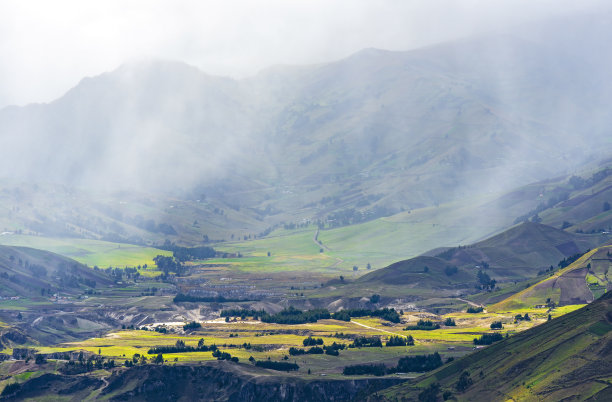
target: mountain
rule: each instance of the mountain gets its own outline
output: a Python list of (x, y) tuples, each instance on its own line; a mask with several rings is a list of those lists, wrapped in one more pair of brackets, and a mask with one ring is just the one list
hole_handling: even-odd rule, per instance
[[(481, 271), (504, 287), (513, 282), (528, 280), (547, 274), (550, 266), (556, 266), (560, 261), (609, 241), (609, 236), (600, 234), (590, 235), (570, 233), (544, 225), (530, 222), (526, 222), (480, 242), (470, 245), (447, 249), (400, 261), (361, 276), (355, 280), (345, 284), (334, 282), (333, 292), (341, 291), (345, 294), (368, 295), (377, 293), (386, 296), (397, 297), (430, 298), (433, 291), (437, 297), (448, 297), (474, 293), (476, 285), (482, 284), (477, 273)], [(502, 295), (490, 295), (498, 302), (500, 297), (506, 298), (510, 295), (502, 291)], [(512, 293), (522, 290), (510, 287)]]
[[(612, 395), (612, 387), (608, 380), (612, 374), (612, 365), (609, 359), (612, 346), (612, 293), (608, 292), (590, 305), (523, 332), (514, 335), (451, 363), (414, 381), (396, 386), (372, 395), (368, 400), (419, 400), (419, 394), (432, 384), (440, 384), (438, 399), (447, 391), (459, 401), (478, 400), (504, 401), (508, 400), (537, 401), (579, 400), (600, 401), (609, 400)], [(462, 391), (456, 388), (462, 374), (466, 378), (463, 383), (468, 386)]]
[(507, 279), (512, 278), (524, 278), (533, 276), (539, 271), (557, 263), (565, 258), (595, 247), (605, 242), (609, 237), (605, 235), (594, 235), (574, 234), (546, 225), (530, 222), (525, 222), (494, 236), (469, 246), (452, 249), (443, 252), (438, 255), (453, 265), (476, 267), (485, 263), (489, 264), (488, 272), (493, 274), (497, 278)]
[[(526, 29), (519, 34), (477, 37), (405, 52), (366, 49), (340, 61), (314, 66), (276, 67), (244, 80), (213, 77), (183, 63), (160, 61), (127, 64), (112, 72), (85, 79), (59, 99), (51, 103), (7, 108), (0, 111), (0, 166), (5, 175), (25, 181), (49, 181), (101, 190), (133, 189), (199, 199), (205, 198), (240, 208), (268, 211), (261, 217), (269, 223), (306, 218), (326, 218), (330, 213), (352, 208), (364, 214), (381, 216), (494, 190), (504, 190), (577, 167), (594, 155), (604, 155), (611, 149), (608, 137), (609, 116), (604, 106), (612, 96), (606, 84), (610, 61), (604, 52), (594, 51), (605, 44), (605, 24), (584, 24), (584, 17), (566, 22), (577, 30), (570, 50), (553, 33), (570, 29), (549, 23), (535, 31)], [(571, 57), (575, 47), (585, 58)], [(599, 15), (597, 21), (608, 21), (609, 15)]]
[(612, 282), (608, 277), (609, 266), (612, 261), (612, 246), (607, 245), (599, 247), (583, 254), (580, 258), (575, 259), (579, 255), (574, 256), (575, 261), (569, 260), (570, 264), (554, 273), (550, 273), (548, 278), (544, 279), (516, 294), (490, 307), (490, 311), (501, 311), (522, 308), (534, 307), (538, 305), (546, 305), (552, 302), (558, 305), (589, 303), (607, 291), (612, 290)]

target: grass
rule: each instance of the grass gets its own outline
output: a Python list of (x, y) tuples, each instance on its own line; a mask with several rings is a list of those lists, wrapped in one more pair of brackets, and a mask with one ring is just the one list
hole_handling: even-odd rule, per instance
[(133, 267), (146, 264), (152, 267), (156, 267), (153, 258), (157, 255), (172, 255), (171, 252), (148, 247), (102, 241), (89, 239), (67, 238), (55, 238), (21, 235), (6, 235), (0, 237), (0, 245), (30, 247), (50, 251), (76, 260), (87, 265), (105, 268), (110, 266), (117, 267)]
[[(202, 337), (207, 345), (214, 345), (245, 362), (252, 356), (258, 360), (270, 359), (296, 361), (301, 367), (300, 372), (306, 372), (309, 368), (314, 373), (338, 376), (345, 365), (379, 361), (392, 366), (401, 356), (439, 352), (446, 357), (459, 357), (473, 350), (473, 339), (486, 332), (490, 332), (489, 326), (491, 322), (501, 320), (505, 322), (502, 333), (514, 333), (545, 321), (545, 315), (533, 312), (533, 322), (513, 324), (512, 319), (516, 311), (503, 314), (485, 313), (475, 314), (456, 313), (436, 317), (435, 321), (442, 321), (447, 317), (453, 317), (457, 323), (457, 327), (445, 327), (431, 331), (404, 331), (405, 323), (415, 321), (422, 313), (410, 313), (403, 316), (404, 323), (392, 324), (375, 317), (362, 317), (349, 322), (328, 319), (312, 323), (293, 325), (280, 325), (250, 320), (226, 322), (222, 320), (203, 322), (201, 328), (191, 333), (160, 333), (152, 331), (132, 330), (115, 331), (102, 337), (61, 344), (54, 347), (37, 347), (41, 353), (82, 350), (114, 359), (120, 364), (137, 353), (152, 358), (146, 353), (151, 347), (161, 345), (174, 345), (179, 339), (194, 347)], [(292, 347), (303, 348), (303, 339), (309, 336), (323, 339), (325, 344), (340, 343), (350, 344), (353, 340), (335, 337), (335, 333), (342, 333), (353, 338), (359, 336), (381, 336), (384, 343), (388, 337), (394, 334), (402, 336), (411, 335), (415, 340), (415, 345), (410, 347), (348, 348), (340, 352), (340, 357), (324, 355), (311, 355), (289, 356), (288, 349)], [(213, 360), (212, 352), (184, 352), (163, 354), (170, 364)], [(253, 347), (247, 350), (241, 345), (249, 344)]]

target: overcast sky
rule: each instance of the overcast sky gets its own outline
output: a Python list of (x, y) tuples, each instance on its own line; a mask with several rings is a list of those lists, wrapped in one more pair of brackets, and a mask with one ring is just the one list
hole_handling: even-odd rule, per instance
[(60, 96), (84, 77), (112, 70), (125, 61), (153, 58), (182, 60), (212, 74), (240, 77), (251, 75), (268, 66), (278, 64), (306, 64), (335, 60), (367, 47), (404, 50), (548, 17), (596, 10), (601, 1), (589, 0), (572, 1), (562, 0), (422, 0), (370, 0), (307, 0), (249, 1), (227, 0), (217, 1), (105, 0), (101, 1), (67, 0), (1, 0), (0, 5), (0, 106), (50, 101)]

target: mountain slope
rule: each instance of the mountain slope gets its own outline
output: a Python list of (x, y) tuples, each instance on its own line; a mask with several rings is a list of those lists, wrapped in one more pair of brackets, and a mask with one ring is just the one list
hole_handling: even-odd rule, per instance
[(490, 238), (466, 247), (447, 250), (439, 255), (452, 264), (460, 266), (475, 266), (482, 265), (482, 261), (489, 264), (489, 273), (498, 278), (523, 278), (533, 276), (539, 271), (557, 263), (567, 257), (585, 251), (603, 243), (609, 238), (604, 235), (587, 235), (571, 233), (545, 225), (531, 222), (525, 222)]
[[(507, 187), (545, 177), (573, 165), (579, 165), (588, 154), (606, 152), (606, 122), (602, 107), (610, 97), (605, 85), (593, 85), (599, 76), (604, 83), (610, 60), (600, 54), (596, 69), (581, 59), (572, 58), (554, 39), (559, 27), (549, 26), (545, 33), (529, 38), (506, 35), (473, 38), (406, 52), (367, 49), (340, 61), (316, 66), (275, 68), (241, 81), (209, 76), (185, 64), (159, 61), (126, 65), (110, 73), (85, 79), (55, 103), (0, 110), (0, 165), (6, 174), (28, 180), (47, 180), (98, 187), (182, 192), (197, 188), (244, 206), (295, 211), (352, 188), (358, 196), (338, 201), (334, 208), (364, 208), (365, 201), (394, 210), (430, 205), (492, 188)], [(593, 43), (580, 44), (583, 54), (596, 49), (606, 35), (595, 36), (579, 17), (567, 23), (580, 29), (575, 37), (588, 37)], [(52, 156), (47, 154), (51, 144), (56, 151)], [(559, 120), (559, 112), (572, 110)], [(590, 142), (580, 140), (588, 133)]]
[(545, 305), (552, 301), (557, 305), (589, 303), (608, 290), (612, 290), (612, 282), (609, 278), (609, 270), (612, 259), (612, 246), (603, 246), (586, 253), (571, 264), (555, 273), (551, 273), (549, 278), (543, 280), (516, 294), (490, 307), (490, 311), (507, 311), (513, 309)]
[[(371, 396), (369, 400), (418, 400), (418, 395), (433, 383), (439, 383), (442, 391), (450, 391), (457, 400), (525, 401), (592, 400), (608, 400), (612, 395), (612, 364), (609, 359), (612, 348), (612, 293), (608, 292), (590, 305), (531, 329), (517, 334), (449, 364), (415, 381), (394, 387)], [(455, 386), (463, 372), (468, 373), (473, 384), (461, 393)]]

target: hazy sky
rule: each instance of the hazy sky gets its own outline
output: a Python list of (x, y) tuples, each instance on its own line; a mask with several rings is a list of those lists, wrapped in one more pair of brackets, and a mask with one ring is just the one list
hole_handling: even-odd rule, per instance
[(248, 76), (270, 65), (315, 63), (338, 59), (366, 47), (375, 47), (393, 50), (404, 50), (551, 16), (582, 12), (591, 12), (603, 2), (592, 0), (569, 1), (565, 0), (421, 0), (360, 0), (196, 1), (126, 0), (82, 1), (56, 0), (52, 1), (0, 0), (0, 106), (50, 101), (60, 96), (84, 77), (114, 69), (123, 62), (145, 58), (158, 58), (182, 60), (209, 73), (237, 77)]

